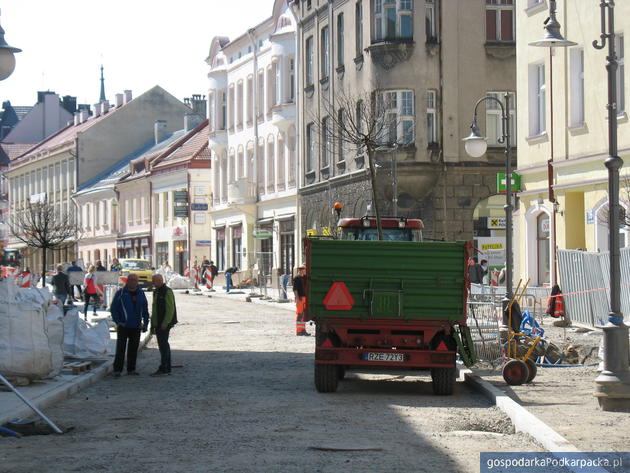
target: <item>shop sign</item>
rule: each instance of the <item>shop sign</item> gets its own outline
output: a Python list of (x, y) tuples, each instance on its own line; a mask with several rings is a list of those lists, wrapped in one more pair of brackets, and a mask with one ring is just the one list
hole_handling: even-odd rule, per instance
[(175, 227), (173, 230), (172, 236), (176, 238), (178, 237), (182, 237), (186, 236), (187, 232), (185, 227)]
[(175, 191), (174, 194), (174, 202), (183, 203), (187, 203), (188, 201), (188, 191)]
[[(521, 191), (521, 176), (515, 173), (511, 173), (511, 192), (516, 193)], [(506, 193), (506, 173), (497, 173), (497, 189), (499, 193)]]
[(196, 242), (196, 246), (199, 247), (210, 247), (211, 245), (211, 240), (197, 240)]
[(255, 230), (253, 233), (253, 237), (256, 239), (269, 239), (273, 237), (273, 235), (272, 231), (265, 229), (258, 229), (260, 230)]
[(206, 203), (192, 203), (191, 206), (191, 210), (194, 211), (207, 211), (208, 209), (208, 204)]
[(505, 229), (506, 227), (506, 218), (504, 217), (487, 217), (487, 228), (490, 229)]

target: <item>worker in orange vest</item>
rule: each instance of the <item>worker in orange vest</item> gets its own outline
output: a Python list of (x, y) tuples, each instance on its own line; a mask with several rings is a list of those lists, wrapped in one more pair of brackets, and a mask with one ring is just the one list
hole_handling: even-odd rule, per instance
[(296, 336), (311, 336), (306, 330), (305, 311), (307, 299), (306, 298), (306, 266), (301, 264), (298, 268), (298, 275), (293, 280), (293, 290), (295, 298), (296, 308)]
[(552, 288), (551, 294), (549, 298), (547, 307), (546, 314), (552, 317), (557, 318), (565, 317), (565, 310), (564, 299), (561, 291), (559, 285), (555, 284)]

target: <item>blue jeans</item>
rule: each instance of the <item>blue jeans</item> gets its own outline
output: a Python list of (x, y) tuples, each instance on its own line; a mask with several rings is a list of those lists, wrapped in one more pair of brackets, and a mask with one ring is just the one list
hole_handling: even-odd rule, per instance
[(227, 292), (229, 292), (231, 290), (232, 286), (232, 273), (226, 273), (226, 282)]
[(169, 336), (170, 329), (162, 330), (158, 327), (155, 329), (155, 333), (157, 340), (160, 353), (161, 363), (159, 369), (165, 372), (171, 373), (171, 358), (170, 345), (168, 340)]

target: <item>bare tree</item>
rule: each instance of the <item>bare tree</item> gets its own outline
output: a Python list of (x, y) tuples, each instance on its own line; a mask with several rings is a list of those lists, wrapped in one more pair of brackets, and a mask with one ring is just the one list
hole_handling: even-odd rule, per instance
[(70, 247), (79, 238), (80, 228), (75, 215), (65, 211), (55, 205), (44, 202), (36, 202), (28, 204), (24, 210), (10, 213), (9, 228), (12, 235), (30, 248), (41, 249), (43, 254), (42, 269), (42, 287), (45, 287), (45, 278), (48, 250), (58, 251)]
[(377, 90), (373, 92), (351, 92), (347, 90), (338, 90), (333, 101), (324, 99), (322, 103), (323, 114), (329, 123), (325, 128), (317, 120), (319, 131), (318, 135), (324, 141), (324, 145), (329, 150), (336, 144), (346, 144), (356, 148), (358, 154), (365, 153), (368, 158), (368, 165), (371, 187), (372, 201), (377, 222), (378, 239), (383, 241), (383, 233), (379, 203), (376, 193), (376, 166), (375, 160), (377, 149), (386, 146), (393, 146), (398, 125), (398, 117), (388, 113), (388, 105), (386, 97)]

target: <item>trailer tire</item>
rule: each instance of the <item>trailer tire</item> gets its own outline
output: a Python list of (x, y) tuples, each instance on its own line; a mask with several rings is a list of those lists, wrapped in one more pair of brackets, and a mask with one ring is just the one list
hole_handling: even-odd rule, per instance
[(338, 373), (337, 371), (338, 376), (337, 376), (339, 381), (343, 380), (345, 378), (346, 372), (346, 367), (344, 366), (338, 366)]
[(518, 359), (510, 359), (504, 366), (502, 372), (503, 377), (507, 384), (510, 385), (515, 386), (524, 384), (527, 380), (529, 376), (529, 371), (528, 367), (526, 363)]
[(528, 368), (528, 376), (525, 382), (528, 383), (532, 382), (536, 376), (537, 372), (537, 367), (534, 361), (530, 358), (526, 359), (526, 364)]
[(314, 371), (315, 385), (318, 392), (323, 393), (331, 393), (337, 390), (339, 379), (339, 367), (336, 365), (320, 364), (316, 363)]
[(432, 385), (434, 394), (439, 395), (452, 395), (454, 390), (455, 384), (456, 368), (431, 368)]

